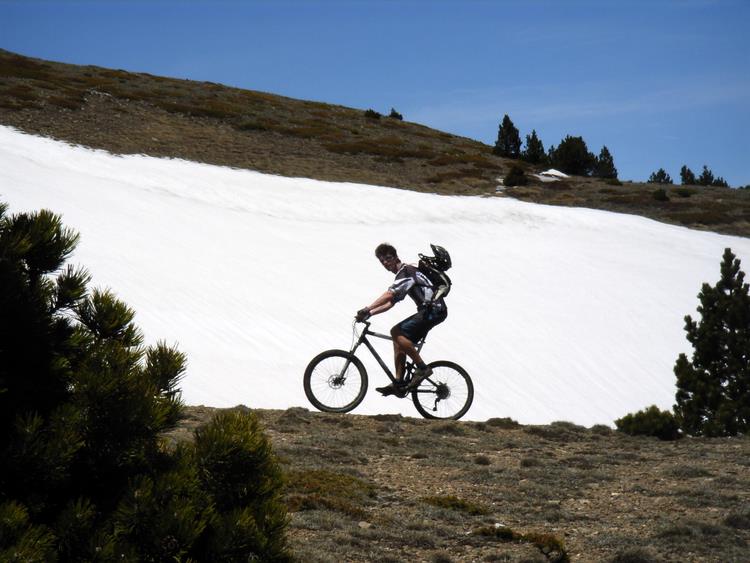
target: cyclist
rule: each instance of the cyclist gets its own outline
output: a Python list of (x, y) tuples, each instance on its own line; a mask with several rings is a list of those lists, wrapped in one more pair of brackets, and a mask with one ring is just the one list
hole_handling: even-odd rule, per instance
[[(432, 374), (432, 370), (424, 363), (415, 346), (432, 328), (447, 318), (447, 307), (442, 297), (433, 301), (434, 290), (431, 282), (415, 265), (401, 263), (395, 248), (387, 243), (382, 243), (375, 249), (375, 255), (385, 268), (396, 275), (394, 282), (388, 289), (369, 306), (357, 311), (356, 320), (363, 321), (371, 316), (387, 311), (408, 294), (417, 305), (417, 313), (396, 324), (391, 330), (394, 348), (395, 376), (396, 382), (376, 389), (385, 396), (395, 394), (403, 398), (409, 390), (416, 388), (424, 379)], [(407, 383), (403, 381), (407, 355), (416, 365), (411, 381)]]

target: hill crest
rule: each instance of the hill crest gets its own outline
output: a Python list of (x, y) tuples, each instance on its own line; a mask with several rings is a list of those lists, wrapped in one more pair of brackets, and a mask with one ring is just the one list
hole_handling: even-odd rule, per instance
[[(629, 182), (615, 186), (596, 178), (572, 177), (562, 182), (544, 183), (532, 177), (529, 185), (498, 190), (499, 181), (515, 163), (530, 173), (540, 171), (525, 163), (497, 157), (488, 144), (366, 111), (225, 86), (216, 83), (174, 79), (91, 66), (81, 66), (39, 60), (0, 50), (0, 124), (13, 126), (21, 130), (119, 154), (143, 154), (159, 157), (172, 157), (287, 176), (371, 184), (442, 194), (510, 197), (547, 204), (593, 208), (640, 215), (668, 223), (727, 234), (750, 236), (750, 190), (704, 187), (661, 186)], [(654, 197), (654, 190), (664, 187), (666, 199)]]

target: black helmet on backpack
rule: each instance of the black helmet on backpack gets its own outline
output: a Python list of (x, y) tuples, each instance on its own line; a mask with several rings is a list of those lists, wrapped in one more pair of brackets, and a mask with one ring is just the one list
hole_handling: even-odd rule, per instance
[(419, 254), (420, 263), (424, 263), (441, 272), (448, 270), (452, 264), (450, 256), (447, 250), (443, 247), (431, 244), (431, 248), (433, 252), (434, 256), (426, 256), (422, 254)]
[(419, 253), (419, 271), (427, 277), (431, 285), (435, 290), (431, 302), (436, 301), (448, 295), (452, 284), (450, 278), (445, 272), (452, 264), (450, 256), (445, 248), (431, 244), (431, 248), (434, 256), (426, 256)]
[(451, 259), (449, 254), (445, 248), (432, 244), (430, 245), (434, 255), (433, 262), (434, 264), (439, 270), (444, 271), (448, 270), (452, 265)]

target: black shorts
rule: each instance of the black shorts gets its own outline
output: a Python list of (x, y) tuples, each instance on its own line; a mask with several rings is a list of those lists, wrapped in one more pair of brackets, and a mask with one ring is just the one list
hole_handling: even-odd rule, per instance
[(433, 327), (444, 321), (447, 317), (447, 307), (444, 306), (440, 308), (425, 308), (420, 310), (415, 314), (405, 319), (396, 325), (405, 336), (415, 344), (422, 340)]

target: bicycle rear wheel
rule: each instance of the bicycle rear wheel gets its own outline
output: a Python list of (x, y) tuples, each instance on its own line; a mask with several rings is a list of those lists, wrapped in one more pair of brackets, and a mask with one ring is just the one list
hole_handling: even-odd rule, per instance
[(412, 400), (417, 410), (424, 418), (435, 419), (459, 419), (468, 411), (473, 401), (473, 383), (467, 372), (460, 365), (447, 361), (439, 361), (428, 364), (433, 371), (432, 375), (420, 383), (418, 387), (412, 391)]
[(351, 411), (360, 404), (366, 394), (368, 383), (367, 373), (361, 361), (348, 351), (340, 350), (328, 350), (313, 358), (307, 367), (303, 379), (305, 393), (311, 404), (321, 411), (343, 413)]

